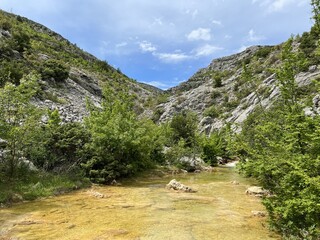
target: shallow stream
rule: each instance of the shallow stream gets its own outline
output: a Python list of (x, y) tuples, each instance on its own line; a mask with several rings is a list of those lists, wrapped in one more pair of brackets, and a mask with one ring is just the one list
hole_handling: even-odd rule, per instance
[[(121, 186), (95, 186), (91, 189), (87, 189), (56, 197), (19, 204), (7, 209), (0, 209), (0, 239), (49, 239), (92, 239), (96, 240), (109, 239), (128, 239), (203, 240), (208, 239), (227, 240), (231, 239), (238, 240), (279, 239), (279, 237), (269, 231), (266, 226), (266, 218), (253, 216), (252, 211), (265, 211), (259, 199), (245, 194), (246, 188), (254, 183), (249, 180), (242, 178), (231, 168), (218, 168), (214, 172), (208, 173), (177, 175), (161, 178), (157, 177), (139, 178), (129, 182), (123, 182)], [(173, 178), (198, 191), (195, 193), (183, 193), (165, 189), (165, 185)], [(99, 194), (103, 194), (105, 198), (99, 198)], [(232, 181), (239, 183), (235, 185)]]

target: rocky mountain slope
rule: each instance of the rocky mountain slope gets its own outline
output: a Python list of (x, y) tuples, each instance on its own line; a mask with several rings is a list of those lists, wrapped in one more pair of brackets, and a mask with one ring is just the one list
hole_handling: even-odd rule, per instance
[[(156, 108), (159, 122), (164, 122), (171, 118), (176, 113), (186, 109), (192, 110), (198, 115), (199, 123), (199, 128), (204, 132), (209, 133), (224, 126), (230, 122), (236, 129), (240, 130), (239, 126), (259, 105), (265, 108), (269, 108), (279, 95), (279, 89), (276, 83), (276, 75), (272, 69), (278, 67), (281, 62), (280, 58), (282, 45), (278, 46), (253, 46), (240, 53), (225, 57), (213, 60), (208, 67), (200, 70), (196, 73), (187, 81), (167, 91), (168, 97), (165, 102), (159, 104)], [(314, 107), (311, 106), (305, 110), (310, 114), (317, 110), (315, 106), (318, 102), (319, 97), (316, 93), (316, 89), (313, 80), (320, 78), (320, 70), (316, 64), (309, 63), (305, 70), (296, 76), (296, 81), (299, 87), (303, 101), (310, 102), (313, 98)], [(248, 79), (244, 75), (244, 67), (250, 71), (251, 75)], [(299, 49), (299, 42), (295, 41), (296, 49)]]
[[(0, 11), (0, 88), (7, 82), (18, 84), (21, 77), (25, 74), (35, 72), (40, 74), (41, 91), (33, 102), (38, 106), (51, 109), (58, 109), (64, 121), (81, 121), (87, 113), (86, 106), (87, 99), (91, 100), (96, 106), (100, 104), (102, 96), (102, 88), (106, 86), (118, 91), (128, 90), (135, 97), (135, 111), (139, 114), (151, 118), (157, 122), (164, 122), (170, 119), (177, 113), (185, 109), (193, 111), (198, 115), (199, 127), (203, 132), (209, 133), (230, 123), (236, 126), (244, 121), (254, 110), (259, 105), (265, 108), (270, 107), (279, 94), (274, 71), (281, 63), (281, 53), (282, 45), (274, 46), (253, 46), (240, 53), (213, 60), (209, 66), (198, 71), (186, 82), (164, 92), (154, 87), (137, 82), (126, 76), (105, 62), (80, 49), (58, 34), (39, 24), (22, 17)], [(302, 100), (317, 105), (319, 97), (313, 80), (320, 78), (319, 59), (310, 61), (307, 67), (295, 77), (301, 92)], [(315, 59), (316, 40), (311, 32), (295, 37), (294, 48), (304, 53), (306, 58)], [(311, 115), (315, 110), (310, 103), (306, 111)], [(244, 75), (244, 67), (251, 73), (249, 77)]]
[(33, 72), (40, 73), (41, 79), (39, 79), (42, 91), (38, 95), (34, 102), (39, 106), (51, 109), (58, 109), (64, 121), (81, 121), (83, 117), (87, 113), (86, 106), (86, 99), (91, 100), (95, 105), (99, 105), (102, 97), (102, 88), (105, 86), (111, 87), (116, 91), (121, 91), (126, 88), (131, 94), (135, 96), (136, 102), (135, 106), (137, 113), (141, 113), (145, 110), (143, 104), (147, 99), (152, 98), (159, 94), (162, 91), (149, 85), (139, 83), (122, 74), (120, 70), (116, 70), (106, 62), (100, 60), (71, 43), (60, 35), (54, 32), (42, 25), (34, 22), (26, 18), (0, 11), (0, 88), (7, 82), (18, 84), (23, 75)]

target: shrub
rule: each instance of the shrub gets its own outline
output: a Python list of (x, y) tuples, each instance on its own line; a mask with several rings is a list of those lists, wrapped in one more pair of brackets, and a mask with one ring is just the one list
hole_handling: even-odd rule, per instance
[(221, 75), (215, 75), (213, 79), (214, 79), (214, 87), (222, 87), (222, 79)]
[(0, 23), (0, 28), (1, 28), (6, 31), (10, 31), (12, 26), (10, 22), (6, 21), (4, 21)]
[(164, 112), (164, 109), (162, 107), (158, 107), (154, 112), (151, 118), (152, 121), (156, 123), (157, 122), (158, 122), (161, 116)]
[(273, 47), (267, 46), (261, 48), (255, 52), (255, 56), (257, 56), (259, 58), (265, 58), (273, 51)]
[(314, 38), (313, 35), (307, 32), (304, 32), (301, 37), (300, 39), (300, 43), (299, 47), (306, 55), (307, 56), (311, 56), (311, 55), (316, 47), (316, 40), (318, 40)]
[(218, 132), (214, 132), (208, 137), (204, 136), (202, 139), (201, 144), (200, 143), (202, 151), (201, 156), (204, 161), (212, 166), (216, 166), (218, 163), (217, 157), (220, 156), (220, 157), (224, 155), (225, 153), (226, 143), (223, 138), (222, 134)]
[(78, 123), (68, 123), (60, 124), (61, 120), (58, 111), (56, 110), (49, 113), (49, 120), (47, 125), (35, 132), (33, 137), (37, 144), (30, 145), (28, 149), (28, 158), (32, 160), (37, 166), (46, 170), (55, 170), (57, 171), (66, 170), (72, 166), (79, 167), (82, 157), (82, 153), (84, 146), (89, 140), (89, 134), (82, 124)]
[(186, 147), (191, 147), (195, 145), (196, 139), (197, 119), (196, 115), (192, 112), (188, 111), (183, 111), (180, 113), (175, 115), (172, 119), (170, 123), (170, 127), (172, 128), (173, 134), (173, 140), (176, 144), (177, 143), (182, 139), (186, 142)]
[(13, 49), (18, 51), (19, 52), (23, 52), (31, 48), (30, 40), (30, 36), (26, 33), (22, 31), (21, 31), (17, 33), (14, 33), (10, 42), (9, 43), (10, 47)]
[(62, 62), (58, 60), (54, 59), (50, 59), (46, 61), (45, 61), (40, 69), (40, 72), (43, 79), (47, 80), (52, 78), (57, 81), (60, 82), (64, 81), (65, 80), (69, 77), (69, 67), (68, 67)]
[(19, 85), (20, 81), (20, 80), (23, 76), (23, 65), (17, 61), (11, 60), (13, 61), (5, 61), (5, 60), (0, 63), (1, 68), (0, 69), (0, 87), (2, 87), (4, 86), (6, 82), (10, 82), (16, 85)]
[(91, 141), (86, 145), (85, 149), (87, 154), (86, 161), (81, 165), (85, 170), (87, 175), (92, 181), (100, 183), (109, 183), (114, 179), (132, 175), (148, 167), (152, 164), (152, 157), (158, 155), (161, 148), (155, 136), (156, 129), (154, 129), (154, 124), (149, 121), (139, 120), (132, 110), (132, 102), (127, 92), (116, 98), (114, 94), (120, 94), (114, 92), (109, 89), (105, 89), (104, 94), (105, 99), (102, 105), (102, 109), (98, 109), (89, 104), (90, 116), (85, 121), (86, 126), (91, 135)]
[(206, 109), (205, 110), (203, 114), (205, 115), (203, 116), (208, 116), (214, 118), (215, 118), (219, 117), (220, 113), (218, 109), (214, 106), (212, 106)]

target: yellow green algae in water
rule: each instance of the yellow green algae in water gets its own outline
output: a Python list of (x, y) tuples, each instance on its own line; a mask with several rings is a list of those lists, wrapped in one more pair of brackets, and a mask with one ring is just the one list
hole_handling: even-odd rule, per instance
[[(93, 239), (97, 240), (104, 239), (167, 239), (181, 240), (196, 239), (235, 239), (240, 240), (281, 239), (266, 228), (266, 217), (252, 216), (252, 211), (265, 211), (259, 199), (245, 194), (245, 190), (251, 183), (247, 180), (240, 177), (233, 169), (223, 168), (218, 168), (217, 172), (209, 173), (177, 175), (159, 179), (138, 179), (133, 182), (125, 183), (121, 186), (96, 186), (92, 188), (62, 196), (17, 205), (11, 208), (0, 210), (0, 239)], [(196, 189), (197, 193), (183, 193), (165, 189), (165, 186), (173, 177), (184, 184)], [(237, 180), (237, 185), (230, 183)]]

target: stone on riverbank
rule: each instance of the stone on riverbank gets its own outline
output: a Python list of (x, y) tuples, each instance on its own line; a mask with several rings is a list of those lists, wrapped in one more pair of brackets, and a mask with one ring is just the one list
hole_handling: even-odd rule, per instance
[(249, 195), (253, 195), (257, 197), (261, 197), (269, 195), (269, 191), (266, 190), (261, 187), (255, 186), (251, 186), (253, 187), (249, 187), (246, 191), (245, 193)]

